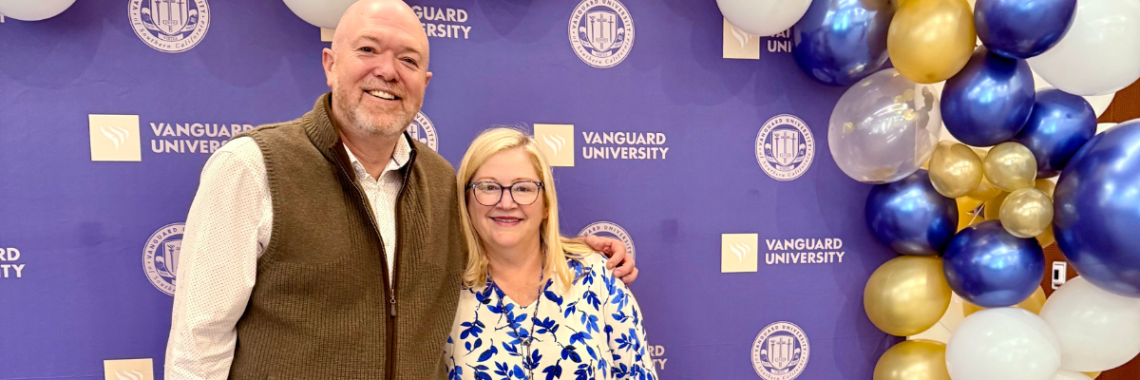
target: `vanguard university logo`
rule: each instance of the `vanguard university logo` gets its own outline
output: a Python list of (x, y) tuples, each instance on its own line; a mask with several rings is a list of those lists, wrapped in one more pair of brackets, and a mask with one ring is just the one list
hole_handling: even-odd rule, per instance
[(176, 287), (175, 280), (181, 247), (182, 238), (185, 228), (185, 223), (174, 223), (162, 227), (151, 235), (144, 248), (143, 263), (144, 270), (148, 278), (157, 289), (173, 297)]
[(134, 31), (147, 45), (159, 51), (170, 53), (178, 53), (186, 51), (197, 45), (204, 37), (208, 29), (210, 20), (209, 8), (206, 0), (130, 0), (128, 14)]
[(417, 140), (431, 148), (434, 151), (438, 151), (438, 138), (433, 124), (427, 116), (421, 112), (418, 111), (414, 119), (409, 125), (407, 129), (408, 133), (413, 139)]
[(601, 221), (592, 223), (584, 228), (579, 232), (578, 236), (583, 237), (589, 235), (597, 235), (605, 237), (611, 237), (620, 241), (625, 245), (628, 255), (632, 258), (636, 259), (635, 246), (629, 233), (620, 226), (615, 223), (606, 221)]
[(807, 365), (810, 352), (808, 339), (802, 329), (793, 323), (781, 321), (773, 323), (767, 326), (759, 333), (754, 341), (751, 351), (751, 360), (756, 373), (765, 380), (793, 380), (801, 374)]
[(814, 157), (815, 149), (814, 137), (804, 121), (795, 116), (786, 114), (773, 117), (764, 123), (757, 136), (755, 144), (755, 150), (757, 161), (765, 173), (772, 178), (781, 181), (789, 181), (798, 178), (806, 172), (811, 165)]
[(616, 66), (628, 55), (634, 42), (634, 26), (633, 21), (626, 7), (619, 0), (582, 0), (575, 9), (569, 22), (569, 37), (571, 45), (578, 57), (587, 64), (596, 68), (608, 68)]

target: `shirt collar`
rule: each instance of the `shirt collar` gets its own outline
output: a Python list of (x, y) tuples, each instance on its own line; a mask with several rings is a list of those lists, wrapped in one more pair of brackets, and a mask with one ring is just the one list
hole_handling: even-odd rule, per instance
[[(404, 135), (400, 135), (397, 141), (391, 160), (381, 173), (393, 170), (399, 170), (408, 162), (411, 152), (411, 147)], [(354, 169), (358, 174), (366, 172), (363, 165), (352, 152), (347, 145), (344, 145), (345, 151)]]

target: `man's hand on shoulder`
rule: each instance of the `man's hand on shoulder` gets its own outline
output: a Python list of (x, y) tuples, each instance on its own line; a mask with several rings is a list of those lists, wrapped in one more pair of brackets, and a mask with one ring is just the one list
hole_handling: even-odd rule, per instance
[(620, 240), (592, 235), (589, 235), (584, 238), (585, 243), (595, 250), (604, 254), (609, 258), (606, 265), (608, 269), (614, 269), (614, 276), (619, 278), (627, 285), (635, 281), (638, 275), (638, 270), (635, 266), (634, 259), (627, 254), (625, 246)]

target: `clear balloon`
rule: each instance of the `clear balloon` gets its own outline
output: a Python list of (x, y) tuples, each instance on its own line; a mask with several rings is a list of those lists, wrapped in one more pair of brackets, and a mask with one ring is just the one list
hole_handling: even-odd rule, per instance
[(0, 0), (0, 14), (13, 19), (25, 21), (38, 21), (50, 18), (59, 15), (73, 5), (76, 0)]
[(914, 0), (901, 2), (889, 28), (887, 42), (889, 57), (895, 68), (903, 75), (915, 82), (928, 84), (947, 80), (964, 67), (974, 49), (976, 41), (973, 15), (967, 0)]
[(945, 277), (952, 289), (966, 301), (987, 308), (1012, 306), (1026, 300), (1037, 289), (1045, 273), (1045, 260), (1043, 252), (1037, 240), (1018, 238), (1008, 233), (998, 221), (987, 221), (959, 232), (950, 243), (943, 255)]
[(902, 76), (893, 69), (884, 69), (864, 79), (847, 90), (837, 103), (831, 115), (828, 133), (828, 140), (831, 154), (842, 171), (855, 180), (866, 183), (875, 184), (894, 182), (917, 171), (929, 158), (939, 140), (941, 121), (937, 96), (930, 85), (918, 85)]
[(717, 4), (723, 16), (734, 26), (750, 34), (761, 36), (770, 36), (784, 31), (792, 27), (806, 12), (813, 0), (717, 0)]
[(350, 6), (359, 0), (284, 0), (285, 5), (303, 20), (317, 27), (329, 29), (335, 29), (341, 17), (348, 8)]
[(1079, 0), (1072, 25), (1058, 44), (1040, 55), (1029, 59), (1029, 63), (1037, 73), (1055, 87), (1069, 93), (1085, 96), (1109, 94), (1121, 90), (1140, 78), (1140, 2), (1133, 0)]
[(931, 181), (935, 189), (942, 195), (949, 198), (958, 198), (964, 196), (979, 186), (983, 175), (982, 162), (970, 147), (963, 144), (946, 141), (940, 141), (933, 153), (929, 162), (929, 169)]
[(944, 343), (928, 340), (909, 340), (900, 343), (890, 348), (881, 356), (876, 365), (873, 374), (873, 380), (951, 380), (946, 369), (945, 351), (946, 347)]
[(1037, 93), (1032, 112), (1024, 128), (1011, 140), (1022, 144), (1032, 152), (1037, 162), (1037, 177), (1046, 178), (1058, 175), (1068, 162), (1074, 153), (1095, 134), (1097, 117), (1089, 103), (1081, 97), (1053, 89), (1048, 89)]
[(1077, 0), (978, 0), (975, 7), (975, 24), (978, 36), (986, 47), (994, 53), (1011, 58), (1025, 59), (1041, 54), (1058, 43), (1071, 24), (1075, 13)]
[(960, 231), (965, 228), (979, 223), (985, 220), (981, 207), (985, 202), (969, 197), (960, 197), (956, 199), (959, 214), (958, 218), (959, 222), (957, 230)]
[(1008, 233), (1020, 238), (1033, 238), (1043, 233), (1046, 229), (1050, 228), (1054, 212), (1051, 199), (1041, 190), (1034, 188), (1026, 188), (1017, 190), (1009, 194), (1002, 203), (1000, 210), (1000, 222)]
[(889, 0), (814, 0), (804, 16), (792, 28), (793, 42), (792, 52), (800, 68), (810, 77), (821, 83), (836, 86), (849, 86), (881, 69), (887, 60), (886, 35), (895, 9)]
[(968, 64), (956, 75), (946, 81), (941, 98), (941, 111), (946, 128), (957, 139), (972, 146), (991, 146), (1010, 139), (1020, 131), (1029, 117), (1034, 104), (1034, 91), (1033, 76), (1028, 64), (1023, 60), (1007, 58), (990, 53), (984, 48), (978, 48), (971, 57)]
[(905, 178), (892, 183), (875, 186), (870, 191), (865, 207), (865, 218), (875, 237), (882, 242), (901, 254), (935, 256), (942, 252), (956, 233), (958, 222), (957, 205), (954, 199), (943, 197), (935, 190), (925, 170), (920, 170)]
[(983, 163), (984, 170), (986, 178), (994, 185), (1004, 191), (1011, 192), (1019, 189), (1033, 187), (1035, 182), (1037, 170), (1035, 158), (1030, 150), (1021, 144), (1014, 142), (1005, 142), (996, 146), (989, 151)]
[(1022, 309), (1008, 308), (997, 308), (980, 311), (966, 318), (955, 332), (947, 346), (947, 368), (953, 380), (993, 380), (998, 379), (1037, 380), (1050, 380), (1058, 369), (1061, 359), (1060, 344), (1048, 325), (1040, 317)]
[(909, 336), (926, 330), (937, 323), (948, 307), (951, 299), (951, 291), (944, 278), (942, 271), (942, 261), (935, 257), (915, 256), (900, 256), (885, 263), (873, 272), (864, 289), (864, 307), (870, 321), (879, 329), (889, 334), (897, 336)]
[(1074, 155), (1060, 176), (1054, 195), (1054, 231), (1058, 246), (1070, 263), (1082, 277), (1101, 288), (1117, 294), (1132, 297), (1140, 297), (1140, 204), (1140, 156), (1136, 153), (1140, 144), (1140, 119), (1123, 123), (1095, 136)]
[(1081, 277), (1069, 280), (1047, 300), (1040, 314), (1056, 334), (1062, 350), (1061, 367), (1067, 370), (1087, 372), (1108, 370), (1125, 364), (1140, 353), (1140, 299), (1121, 296), (1100, 289)]

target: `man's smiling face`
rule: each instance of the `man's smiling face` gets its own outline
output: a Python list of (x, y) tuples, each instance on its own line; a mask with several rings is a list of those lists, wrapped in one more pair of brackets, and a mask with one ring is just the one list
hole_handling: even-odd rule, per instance
[(416, 15), (402, 1), (384, 0), (367, 0), (353, 4), (339, 23), (331, 49), (324, 50), (323, 59), (327, 82), (332, 89), (334, 115), (344, 128), (353, 128), (371, 135), (395, 136), (401, 133), (412, 121), (422, 105), (424, 94), (431, 74), (428, 70), (428, 40)]

